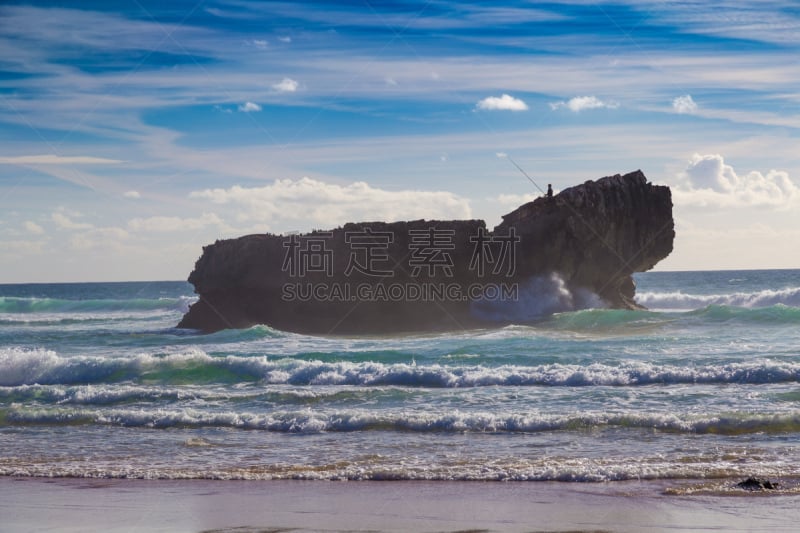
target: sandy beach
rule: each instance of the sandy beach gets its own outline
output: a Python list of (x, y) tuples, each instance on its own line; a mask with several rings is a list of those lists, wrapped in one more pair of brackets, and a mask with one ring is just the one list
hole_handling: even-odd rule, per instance
[(684, 496), (667, 494), (664, 489), (692, 483), (632, 482), (586, 484), (558, 483), (435, 482), (179, 481), (80, 479), (0, 478), (0, 514), (3, 532), (64, 531), (260, 532), (265, 531), (406, 531), (444, 532), (467, 531), (690, 531), (714, 530), (735, 531), (794, 531), (800, 516), (797, 495), (787, 494), (742, 493)]

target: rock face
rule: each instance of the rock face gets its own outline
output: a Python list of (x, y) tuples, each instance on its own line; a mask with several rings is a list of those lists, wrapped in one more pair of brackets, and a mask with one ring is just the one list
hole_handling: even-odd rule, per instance
[(263, 324), (287, 331), (318, 334), (376, 334), (448, 330), (533, 321), (546, 313), (595, 306), (635, 309), (633, 273), (649, 270), (672, 251), (674, 234), (670, 188), (650, 184), (641, 171), (584, 182), (551, 198), (541, 197), (504, 216), (502, 223), (489, 232), (482, 220), (350, 223), (333, 230), (286, 236), (261, 234), (220, 241), (205, 247), (189, 278), (200, 297), (177, 327), (214, 331)]

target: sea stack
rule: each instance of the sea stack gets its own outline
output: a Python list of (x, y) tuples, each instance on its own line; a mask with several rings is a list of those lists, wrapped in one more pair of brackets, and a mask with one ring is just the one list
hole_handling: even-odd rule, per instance
[(543, 196), (512, 211), (491, 232), (482, 220), (377, 222), (349, 223), (340, 228), (297, 235), (257, 234), (219, 241), (205, 247), (188, 279), (200, 297), (177, 326), (206, 332), (264, 324), (285, 331), (327, 335), (382, 334), (456, 330), (541, 320), (546, 313), (598, 306), (637, 310), (633, 273), (649, 270), (672, 251), (674, 234), (670, 188), (651, 184), (640, 170), (623, 175), (613, 175), (569, 188), (552, 197)]

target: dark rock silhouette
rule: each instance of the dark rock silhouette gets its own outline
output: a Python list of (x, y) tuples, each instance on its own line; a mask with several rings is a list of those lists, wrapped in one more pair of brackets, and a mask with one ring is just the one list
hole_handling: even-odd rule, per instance
[(490, 233), (482, 220), (349, 223), (339, 229), (287, 236), (261, 234), (220, 241), (205, 247), (189, 279), (200, 297), (177, 326), (210, 331), (264, 324), (287, 331), (321, 334), (373, 334), (452, 330), (535, 320), (543, 313), (598, 305), (637, 310), (632, 273), (649, 270), (672, 251), (674, 234), (670, 188), (650, 184), (641, 171), (589, 181), (565, 190), (551, 198), (538, 198), (505, 215), (502, 222)]
[(755, 491), (768, 490), (775, 490), (779, 487), (778, 483), (772, 482), (766, 479), (757, 478), (753, 477), (750, 477), (745, 480), (737, 483), (737, 487), (741, 488), (745, 490)]

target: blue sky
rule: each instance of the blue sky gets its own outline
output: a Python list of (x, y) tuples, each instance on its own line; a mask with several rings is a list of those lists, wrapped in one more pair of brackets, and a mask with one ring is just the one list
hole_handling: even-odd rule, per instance
[(800, 6), (795, 2), (728, 1), (500, 2), (409, 1), (281, 2), (234, 0), (163, 2), (132, 0), (116, 2), (4, 2), (0, 7), (0, 273), (0, 282), (185, 279), (204, 245), (222, 237), (334, 227), (349, 220), (428, 218), (483, 218), (493, 227), (503, 214), (541, 193), (508, 159), (517, 162), (543, 190), (549, 182), (557, 190), (598, 177), (640, 169), (653, 181), (673, 187), (677, 235), (674, 252), (659, 269), (800, 268), (800, 151)]

